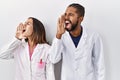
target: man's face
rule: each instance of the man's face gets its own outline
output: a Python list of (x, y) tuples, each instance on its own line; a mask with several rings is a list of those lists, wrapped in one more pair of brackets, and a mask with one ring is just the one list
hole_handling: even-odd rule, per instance
[(79, 17), (77, 13), (76, 14), (76, 9), (73, 7), (69, 7), (66, 9), (65, 16), (65, 29), (68, 31), (73, 31), (78, 25), (79, 21)]

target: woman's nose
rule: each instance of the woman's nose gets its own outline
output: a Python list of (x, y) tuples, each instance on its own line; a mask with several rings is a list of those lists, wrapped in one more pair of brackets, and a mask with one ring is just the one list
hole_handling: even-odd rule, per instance
[(26, 23), (22, 24), (25, 26), (26, 26)]
[(26, 24), (24, 23), (23, 25), (23, 29), (25, 29), (26, 28)]

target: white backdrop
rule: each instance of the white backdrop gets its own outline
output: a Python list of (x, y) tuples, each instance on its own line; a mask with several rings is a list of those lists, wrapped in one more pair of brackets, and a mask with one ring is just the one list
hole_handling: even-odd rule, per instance
[[(51, 43), (54, 36), (55, 36), (56, 30), (56, 25), (58, 17), (62, 14), (63, 14), (67, 6), (72, 3), (75, 2), (82, 4), (86, 9), (86, 12), (84, 20), (82, 24), (84, 26), (89, 27), (95, 30), (100, 33), (103, 39), (105, 53), (106, 79), (107, 80), (120, 80), (120, 61), (119, 63), (120, 57), (120, 35), (119, 37), (120, 31), (119, 33), (120, 27), (120, 0), (0, 0), (0, 48), (10, 42), (13, 37), (14, 37), (15, 33), (16, 27), (20, 22), (24, 22), (29, 16), (35, 17), (42, 21), (45, 26), (47, 34), (47, 38), (50, 43)], [(13, 80), (14, 78), (14, 60), (0, 60), (0, 80)], [(55, 65), (58, 66), (54, 69), (59, 69), (59, 65)], [(60, 80), (58, 79), (59, 74), (57, 72), (57, 80)]]

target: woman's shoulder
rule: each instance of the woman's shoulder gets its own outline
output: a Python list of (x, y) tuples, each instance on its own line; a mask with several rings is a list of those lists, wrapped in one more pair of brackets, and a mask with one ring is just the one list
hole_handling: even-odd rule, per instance
[(50, 47), (50, 45), (46, 43), (42, 43), (44, 44), (40, 44), (37, 46), (41, 47), (45, 49), (49, 49)]
[(46, 43), (45, 43), (42, 45), (46, 48), (50, 48), (50, 45)]

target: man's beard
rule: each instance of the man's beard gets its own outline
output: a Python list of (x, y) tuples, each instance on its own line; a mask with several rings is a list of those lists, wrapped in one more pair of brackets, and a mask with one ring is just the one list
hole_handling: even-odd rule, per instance
[[(78, 19), (76, 23), (77, 24), (74, 24), (70, 23), (72, 24), (71, 29), (65, 28), (68, 32), (74, 31), (76, 28), (78, 24)], [(70, 20), (70, 22), (71, 22), (71, 21)]]

